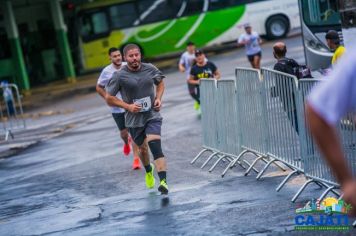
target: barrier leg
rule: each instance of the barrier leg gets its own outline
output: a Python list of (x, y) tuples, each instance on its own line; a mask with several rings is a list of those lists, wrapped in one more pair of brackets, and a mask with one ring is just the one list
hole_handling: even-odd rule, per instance
[[(251, 165), (248, 161), (244, 160), (242, 161), (245, 163), (250, 167), (251, 167)], [(259, 173), (259, 171), (254, 167), (252, 167), (252, 170), (256, 172), (254, 173)], [(246, 169), (245, 167), (244, 169)]]
[(333, 192), (336, 196), (340, 196), (341, 194), (342, 193), (338, 192), (334, 189), (332, 189), (331, 192)]
[(218, 154), (218, 152), (213, 152), (203, 164), (200, 168), (203, 169), (214, 156)]
[(356, 220), (355, 220), (352, 225), (355, 229), (356, 226)]
[(230, 162), (230, 164), (226, 167), (221, 176), (222, 177), (224, 177), (226, 173), (229, 169), (234, 167), (234, 166), (244, 154), (248, 152), (249, 151), (245, 150), (241, 152), (236, 159), (232, 162)]
[(275, 165), (283, 171), (285, 172), (287, 170), (283, 167), (278, 163), (274, 163)]
[(297, 170), (293, 170), (293, 171), (289, 173), (279, 185), (276, 189), (276, 190), (278, 193), (281, 189), (292, 176), (293, 175), (297, 173), (298, 175), (299, 173), (299, 171)]
[(273, 159), (269, 161), (265, 166), (259, 173), (256, 178), (258, 180), (259, 180), (270, 165), (275, 162), (279, 160), (276, 159)]
[(321, 188), (326, 187), (327, 189), (328, 185), (320, 183), (316, 181), (315, 184), (319, 186)]
[(200, 157), (201, 157), (202, 154), (207, 151), (211, 151), (209, 149), (205, 148), (197, 154), (190, 163), (191, 164), (192, 164)]
[(209, 172), (212, 172), (213, 170), (217, 165), (220, 161), (226, 157), (227, 156), (223, 154), (223, 155), (219, 157), (219, 158), (213, 165), (209, 170)]
[[(336, 187), (334, 186), (329, 186), (321, 195), (319, 198), (320, 201), (322, 201), (328, 193), (334, 189)], [(338, 194), (337, 196), (339, 196)]]
[(265, 156), (260, 156), (256, 158), (251, 165), (246, 171), (244, 174), (244, 176), (247, 176), (251, 170), (253, 167), (254, 169), (255, 164), (260, 160), (262, 159), (264, 161)]
[(294, 196), (291, 201), (294, 203), (302, 192), (307, 186), (308, 185), (313, 182), (317, 182), (315, 180), (311, 179), (310, 179), (303, 184), (303, 185)]

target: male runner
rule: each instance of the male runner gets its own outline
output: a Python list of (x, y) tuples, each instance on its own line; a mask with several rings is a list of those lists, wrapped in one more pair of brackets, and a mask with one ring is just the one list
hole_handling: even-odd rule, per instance
[(260, 65), (261, 57), (262, 56), (260, 44), (262, 43), (262, 41), (258, 33), (254, 31), (252, 31), (252, 27), (248, 24), (244, 24), (245, 32), (247, 32), (243, 34), (239, 37), (238, 42), (239, 45), (243, 45), (245, 46), (246, 54), (250, 63), (252, 67), (256, 69), (260, 69)]
[[(182, 54), (178, 65), (179, 71), (186, 74), (186, 78), (188, 81), (190, 74), (190, 72), (191, 68), (195, 62), (195, 51), (196, 47), (194, 43), (192, 42), (188, 42), (187, 44), (186, 51)], [(200, 105), (199, 102), (198, 92), (196, 86), (188, 83), (188, 89), (189, 93), (194, 100), (195, 100), (194, 107), (195, 110), (199, 110)]]
[[(111, 47), (108, 52), (111, 64), (105, 67), (102, 71), (99, 77), (97, 82), (96, 89), (99, 95), (105, 99), (106, 94), (105, 87), (109, 81), (115, 71), (118, 71), (123, 64), (121, 54), (118, 48)], [(111, 107), (112, 115), (119, 129), (122, 140), (124, 141), (123, 152), (126, 156), (131, 152), (130, 144), (130, 138), (128, 134), (128, 131), (125, 125), (125, 118), (124, 116), (125, 110), (121, 108), (115, 107)], [(138, 152), (138, 147), (133, 142), (134, 161), (132, 167), (134, 169), (141, 169), (140, 164)], [(117, 93), (116, 97), (121, 98), (120, 93)]]
[[(199, 49), (195, 51), (196, 60), (196, 64), (191, 68), (190, 72), (190, 76), (188, 80), (188, 84), (189, 84), (196, 87), (197, 93), (197, 101), (200, 106), (200, 91), (199, 89), (200, 79), (209, 78), (221, 79), (220, 78), (220, 73), (218, 69), (215, 64), (211, 62), (206, 60), (205, 54), (200, 50)], [(200, 108), (198, 111), (200, 112)]]
[[(153, 175), (154, 165), (150, 163), (147, 147), (144, 144), (146, 140), (153, 156), (160, 182), (158, 189), (162, 194), (168, 194), (168, 188), (166, 176), (166, 161), (161, 146), (161, 132), (162, 118), (159, 112), (162, 104), (161, 100), (164, 92), (164, 84), (163, 80), (165, 77), (160, 70), (151, 64), (145, 63), (141, 63), (141, 55), (140, 48), (134, 44), (128, 44), (123, 51), (127, 65), (122, 67), (121, 70), (114, 73), (106, 88), (107, 93), (106, 98), (108, 105), (120, 107), (126, 110), (125, 117), (125, 122), (134, 141), (139, 147), (140, 157), (146, 171), (145, 179), (147, 188), (153, 188), (155, 184), (155, 180)], [(122, 99), (115, 96), (120, 90)]]

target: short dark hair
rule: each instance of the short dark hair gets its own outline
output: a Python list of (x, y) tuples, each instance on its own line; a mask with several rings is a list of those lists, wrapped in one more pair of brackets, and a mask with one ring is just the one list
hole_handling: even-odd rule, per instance
[(140, 48), (137, 44), (129, 43), (131, 44), (127, 44), (123, 49), (123, 54), (126, 55), (128, 51), (133, 49), (137, 49), (141, 52)]
[(118, 51), (121, 51), (119, 49), (115, 47), (111, 47), (108, 51), (108, 54), (110, 57), (111, 53)]
[(276, 56), (280, 58), (285, 56), (287, 51), (286, 45), (285, 45), (282, 47), (276, 46), (276, 44), (273, 48), (273, 50)]
[(340, 45), (340, 40), (338, 32), (334, 30), (329, 30), (325, 36), (325, 38), (330, 40), (334, 43), (338, 45), (339, 43)]
[(196, 44), (194, 42), (190, 41), (188, 41), (186, 45), (187, 46), (194, 46)]

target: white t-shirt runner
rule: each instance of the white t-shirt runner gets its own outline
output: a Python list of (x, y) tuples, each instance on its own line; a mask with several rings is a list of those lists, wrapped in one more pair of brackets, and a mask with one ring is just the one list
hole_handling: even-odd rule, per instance
[(190, 73), (191, 68), (195, 59), (195, 53), (191, 54), (187, 51), (182, 54), (180, 59), (179, 64), (181, 64), (185, 67), (185, 71), (187, 79), (189, 79)]
[(259, 43), (260, 37), (258, 33), (253, 31), (251, 34), (249, 34), (245, 33), (240, 36), (238, 40), (238, 43), (242, 43), (244, 41), (249, 41), (245, 46), (246, 55), (254, 55), (260, 52), (261, 50), (260, 44)]
[(346, 53), (340, 59), (330, 74), (325, 78), (325, 82), (322, 82), (314, 88), (308, 98), (308, 102), (314, 109), (325, 121), (331, 125), (335, 125), (343, 116), (350, 112), (356, 112), (356, 46), (351, 49), (346, 51)]
[[(113, 64), (110, 64), (103, 69), (98, 79), (97, 84), (105, 88), (108, 83), (112, 77), (113, 73), (116, 71), (120, 70), (121, 69), (116, 69)], [(112, 114), (113, 113), (123, 113), (126, 111), (122, 108), (118, 107), (114, 107), (110, 106)], [(119, 91), (116, 96), (118, 99), (122, 100), (122, 97)], [(121, 67), (127, 64), (126, 62), (122, 62), (122, 63)]]

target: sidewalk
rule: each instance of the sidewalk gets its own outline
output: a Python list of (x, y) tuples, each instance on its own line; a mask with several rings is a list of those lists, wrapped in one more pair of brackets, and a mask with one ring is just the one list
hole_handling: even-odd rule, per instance
[(96, 83), (99, 73), (96, 73), (77, 77), (76, 82), (72, 83), (68, 82), (64, 80), (57, 81), (43, 86), (31, 89), (31, 95), (25, 96), (22, 99), (24, 113), (30, 112), (30, 111), (43, 106), (50, 105), (54, 101), (71, 97), (80, 94), (84, 94), (92, 92), (95, 92)]

